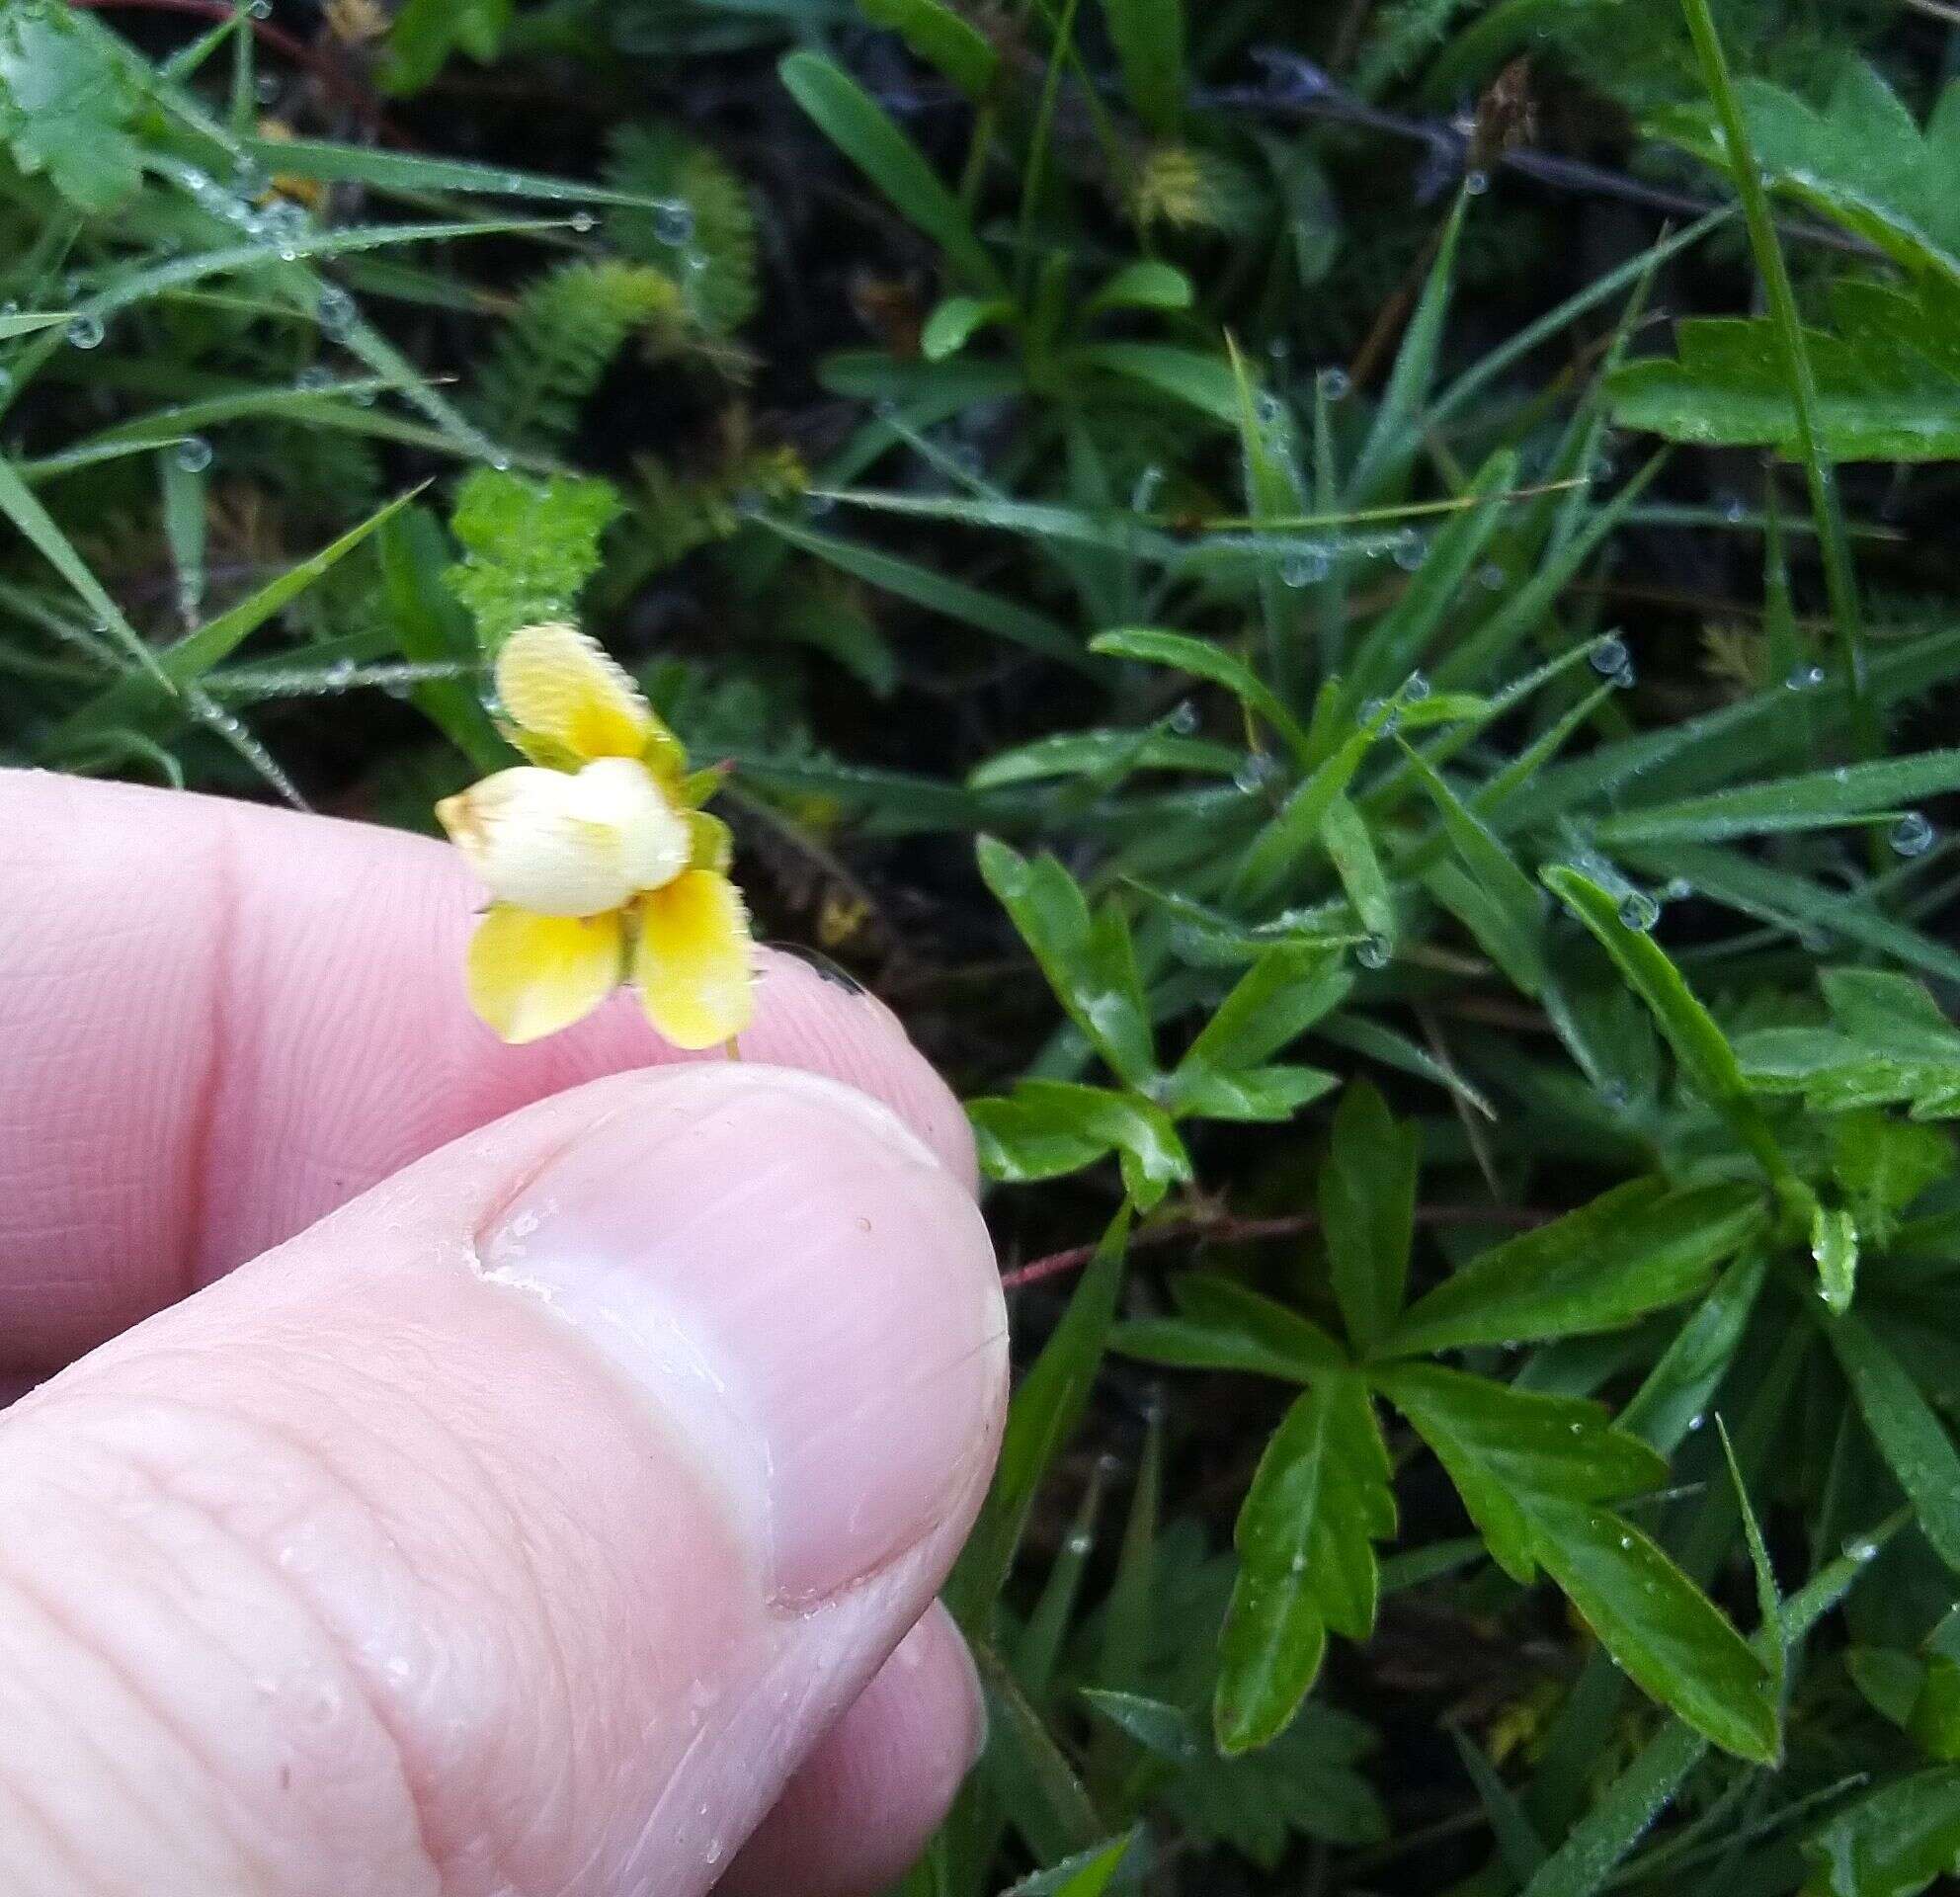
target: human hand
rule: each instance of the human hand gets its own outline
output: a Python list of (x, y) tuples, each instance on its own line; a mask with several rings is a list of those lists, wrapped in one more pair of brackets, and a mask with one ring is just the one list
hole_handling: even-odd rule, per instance
[(468, 1016), (458, 974), (473, 891), (450, 851), (407, 837), (171, 793), (0, 773), (0, 1375), (34, 1391), (0, 1414), (0, 1891), (38, 1893), (684, 1897), (708, 1889), (797, 1897), (871, 1890), (903, 1869), (942, 1811), (978, 1745), (979, 1702), (968, 1658), (934, 1596), (978, 1507), (998, 1445), (1006, 1372), (1005, 1318), (959, 1109), (885, 1010), (787, 958), (769, 957), (741, 1064), (673, 1055), (622, 997), (569, 1034), (513, 1050)]

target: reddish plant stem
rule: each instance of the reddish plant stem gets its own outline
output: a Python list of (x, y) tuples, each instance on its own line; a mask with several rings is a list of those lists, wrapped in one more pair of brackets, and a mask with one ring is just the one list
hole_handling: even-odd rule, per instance
[[(1134, 1234), (1128, 1243), (1134, 1248), (1166, 1245), (1187, 1239), (1234, 1243), (1297, 1236), (1317, 1229), (1322, 1222), (1317, 1211), (1262, 1218), (1244, 1218), (1225, 1213), (1167, 1221)], [(1415, 1221), (1422, 1226), (1498, 1225), (1513, 1229), (1528, 1229), (1548, 1222), (1558, 1214), (1545, 1207), (1490, 1205), (1416, 1206)], [(1001, 1281), (1005, 1289), (1017, 1289), (1087, 1266), (1099, 1247), (1091, 1243), (1055, 1252), (1002, 1274)]]
[[(389, 125), (379, 105), (367, 91), (301, 40), (266, 21), (248, 17), (247, 25), (259, 42), (307, 70), (325, 90), (353, 109), (385, 143), (407, 149), (412, 142)], [(69, 4), (80, 10), (102, 11), (124, 10), (175, 13), (215, 22), (229, 19), (234, 10), (230, 0), (69, 0)]]

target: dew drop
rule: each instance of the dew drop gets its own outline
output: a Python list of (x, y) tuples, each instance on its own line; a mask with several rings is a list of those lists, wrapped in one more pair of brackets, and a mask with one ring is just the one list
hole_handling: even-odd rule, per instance
[(1131, 511), (1140, 513), (1148, 510), (1154, 503), (1164, 481), (1164, 469), (1154, 463), (1146, 466), (1138, 476), (1132, 490), (1130, 503)]
[(294, 379), (295, 389), (308, 392), (318, 392), (331, 386), (333, 379), (330, 370), (318, 365), (311, 365), (299, 371)]
[(1689, 1433), (1694, 1433), (1699, 1431), (1704, 1427), (1706, 1420), (1705, 1414), (1697, 1412), (1687, 1419), (1686, 1428)]
[(1380, 936), (1371, 936), (1357, 946), (1355, 950), (1356, 958), (1364, 968), (1378, 970), (1388, 965), (1392, 953), (1391, 945)]
[(1254, 794), (1270, 783), (1277, 773), (1278, 767), (1271, 754), (1265, 752), (1249, 753), (1234, 775), (1234, 784), (1243, 793)]
[(332, 662), (325, 670), (322, 682), (328, 691), (339, 692), (347, 690), (355, 680), (357, 669), (354, 660), (346, 658)]
[(1693, 885), (1684, 877), (1676, 876), (1670, 879), (1665, 886), (1663, 893), (1669, 901), (1679, 901), (1687, 899), (1694, 894)]
[(321, 289), (315, 315), (322, 333), (333, 340), (340, 340), (352, 333), (359, 320), (358, 306), (350, 293), (336, 286), (328, 285)]
[(1302, 588), (1324, 579), (1329, 571), (1330, 563), (1327, 554), (1319, 548), (1297, 549), (1286, 554), (1281, 561), (1279, 572), (1282, 583), (1290, 588)]
[(1629, 892), (1620, 903), (1618, 913), (1619, 921), (1628, 929), (1644, 934), (1652, 930), (1660, 917), (1661, 905), (1653, 896), (1641, 891), (1635, 890)]
[(1910, 811), (1900, 818), (1890, 831), (1888, 840), (1895, 853), (1909, 859), (1924, 855), (1933, 845), (1936, 833), (1930, 821), (1919, 811)]
[(1429, 699), (1432, 689), (1425, 674), (1418, 671), (1411, 674), (1404, 684), (1401, 695), (1405, 702), (1411, 703), (1420, 702)]
[(1502, 565), (1492, 562), (1481, 566), (1477, 576), (1479, 584), (1487, 590), (1494, 591), (1502, 590), (1507, 580), (1506, 572)]
[(674, 247), (679, 247), (691, 241), (694, 234), (695, 216), (692, 206), (684, 201), (670, 201), (663, 204), (654, 213), (653, 230), (657, 239), (664, 244)]
[(1189, 736), (1197, 730), (1199, 721), (1195, 707), (1188, 700), (1179, 703), (1170, 714), (1167, 721), (1170, 729), (1179, 736)]
[(1820, 688), (1825, 682), (1826, 675), (1822, 667), (1814, 665), (1799, 665), (1792, 670), (1785, 680), (1786, 688), (1794, 692)]
[(1280, 421), (1285, 415), (1285, 405), (1277, 395), (1269, 391), (1261, 391), (1254, 400), (1255, 415), (1262, 424), (1269, 426)]
[(272, 0), (249, 0), (247, 11), (250, 17), (257, 21), (264, 21), (270, 18), (274, 10)]
[(78, 350), (90, 350), (100, 346), (105, 337), (105, 328), (101, 319), (93, 314), (84, 313), (75, 317), (66, 327), (65, 336), (69, 345)]
[(582, 234), (589, 233), (596, 228), (598, 220), (593, 211), (581, 209), (574, 212), (569, 219), (570, 226), (576, 232)]
[(1343, 400), (1350, 390), (1351, 382), (1348, 371), (1338, 367), (1331, 367), (1321, 371), (1316, 380), (1320, 391), (1329, 402)]
[(1622, 674), (1630, 672), (1631, 658), (1628, 648), (1620, 638), (1610, 636), (1598, 641), (1589, 656), (1589, 663), (1593, 671), (1601, 676), (1617, 681)]
[(1404, 571), (1413, 572), (1421, 568), (1427, 557), (1427, 547), (1424, 541), (1411, 531), (1398, 536), (1393, 556), (1396, 565)]
[(190, 473), (202, 472), (210, 465), (213, 455), (211, 444), (201, 436), (192, 436), (177, 445), (172, 458), (179, 468)]
[(1485, 195), (1490, 190), (1491, 180), (1489, 174), (1482, 170), (1473, 170), (1466, 173), (1463, 182), (1465, 192), (1472, 197)]

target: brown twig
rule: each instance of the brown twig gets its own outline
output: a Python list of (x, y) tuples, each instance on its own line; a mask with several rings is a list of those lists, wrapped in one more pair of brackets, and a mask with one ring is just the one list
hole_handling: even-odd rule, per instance
[[(1163, 1246), (1190, 1238), (1222, 1243), (1243, 1243), (1303, 1235), (1319, 1228), (1321, 1220), (1317, 1211), (1262, 1218), (1243, 1218), (1227, 1213), (1169, 1220), (1135, 1233), (1128, 1242), (1132, 1248)], [(1558, 1214), (1546, 1208), (1526, 1206), (1430, 1205), (1415, 1207), (1416, 1224), (1430, 1227), (1493, 1225), (1526, 1230), (1548, 1222)], [(1088, 1244), (1055, 1252), (1002, 1274), (1002, 1286), (1010, 1291), (1085, 1267), (1097, 1253), (1098, 1245)]]

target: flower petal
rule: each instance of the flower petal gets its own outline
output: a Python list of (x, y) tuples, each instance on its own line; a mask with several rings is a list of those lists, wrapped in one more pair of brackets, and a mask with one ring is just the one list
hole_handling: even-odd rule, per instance
[(684, 1049), (702, 1049), (732, 1038), (749, 1025), (752, 1012), (750, 949), (747, 913), (740, 894), (727, 877), (710, 870), (693, 869), (639, 901), (640, 927), (633, 971), (647, 1017), (666, 1039)]
[(507, 1042), (523, 1043), (548, 1035), (581, 1020), (606, 999), (623, 975), (623, 925), (618, 912), (578, 918), (540, 915), (499, 904), (487, 911), (470, 942), (466, 964), (467, 995), (476, 1014)]
[[(562, 917), (586, 916), (622, 907), (639, 888), (624, 844), (625, 822), (644, 813), (605, 792), (617, 786), (585, 784), (584, 777), (526, 765), (497, 773), (437, 805), (438, 818), (496, 900), (523, 910)], [(678, 819), (671, 819), (677, 865), (686, 861), (687, 835)], [(650, 778), (641, 773), (648, 808), (660, 795)]]
[(526, 733), (543, 738), (586, 761), (603, 757), (639, 757), (660, 727), (633, 681), (596, 642), (568, 623), (551, 622), (520, 628), (509, 636), (498, 654), (495, 669), (496, 693), (509, 719)]

